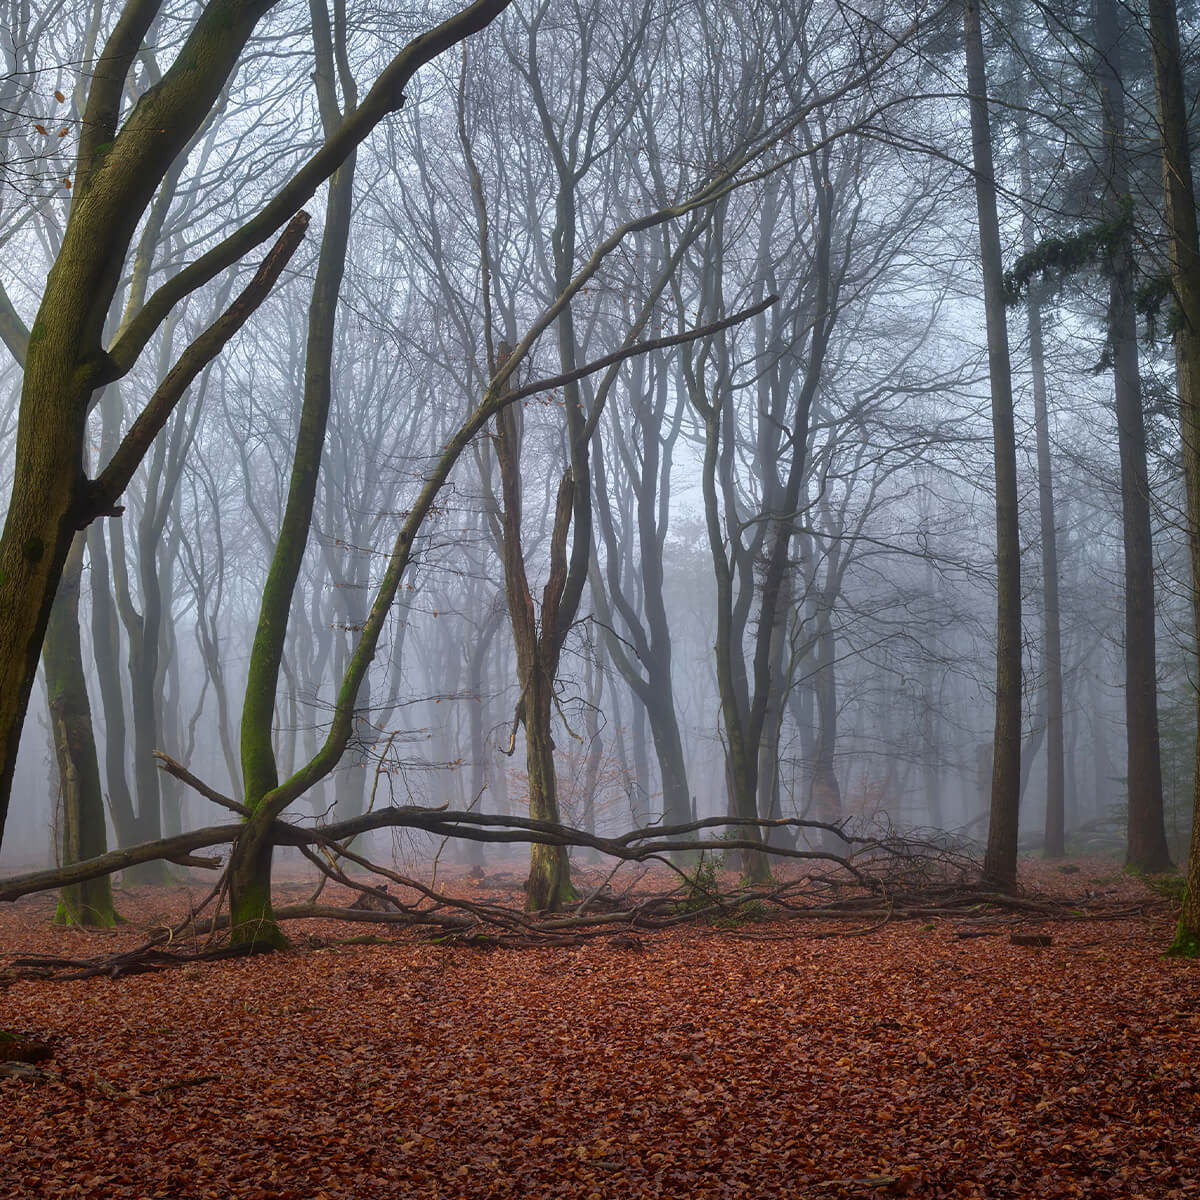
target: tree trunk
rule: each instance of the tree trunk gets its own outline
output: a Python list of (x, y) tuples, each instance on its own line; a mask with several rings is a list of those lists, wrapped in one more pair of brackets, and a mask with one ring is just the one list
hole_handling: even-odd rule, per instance
[(309, 313), (303, 401), (287, 502), (263, 596), (249, 663), (241, 728), (241, 755), (245, 806), (251, 811), (245, 835), (233, 846), (229, 869), (231, 935), (234, 943), (283, 944), (286, 940), (275, 921), (271, 901), (272, 848), (267, 833), (274, 814), (261, 810), (264, 798), (279, 782), (273, 743), (274, 712), (290, 612), (311, 523), (332, 392), (332, 366), (336, 309), (349, 239), (355, 159), (353, 153), (331, 178), (327, 196), (325, 227)]
[[(115, 522), (111, 530), (113, 537), (113, 568), (117, 586), (117, 605), (129, 640), (128, 669), (133, 732), (133, 771), (136, 808), (135, 839), (138, 843), (157, 840), (162, 834), (159, 782), (153, 752), (157, 747), (155, 706), (158, 701), (157, 579), (153, 582), (154, 592), (143, 599), (144, 614), (134, 608), (128, 576), (122, 526)], [(150, 861), (126, 873), (127, 882), (159, 884), (166, 882), (166, 865), (160, 861)], [(154, 630), (152, 637), (147, 629), (147, 617)], [(141, 571), (143, 582), (150, 572)]]
[[(1056, 516), (1050, 444), (1045, 356), (1041, 303), (1036, 293), (1031, 290), (1027, 304), (1036, 446), (1042, 578), (1043, 692), (1047, 765), (1047, 786), (1043, 852), (1048, 859), (1065, 856), (1065, 762), (1062, 665)], [(1022, 189), (1027, 202), (1031, 201), (1032, 189), (1027, 129), (1022, 124), (1020, 142)], [(1027, 217), (1023, 222), (1023, 248), (1027, 254), (1034, 245), (1032, 222)]]
[[(66, 866), (107, 853), (104, 804), (79, 638), (79, 604), (85, 537), (81, 532), (75, 536), (52, 608), (43, 651), (51, 723), (62, 798), (61, 861)], [(111, 883), (107, 876), (64, 887), (54, 919), (56, 923), (109, 927), (115, 924)]]
[[(1175, 0), (1150, 0), (1149, 12), (1162, 151), (1171, 280), (1180, 318), (1175, 340), (1183, 455), (1187, 493), (1187, 525), (1191, 552), (1193, 600), (1197, 640), (1200, 645), (1200, 239), (1197, 232), (1196, 206), (1188, 132), (1188, 106), (1184, 91)], [(1171, 951), (1192, 956), (1200, 955), (1200, 741), (1198, 737), (1192, 829), (1186, 889), (1177, 933)]]
[[(503, 499), (502, 547), (507, 602), (516, 653), (521, 695), (517, 710), (525, 735), (530, 817), (559, 822), (553, 738), (551, 732), (553, 693), (562, 642), (558, 635), (558, 608), (567, 574), (567, 541), (574, 504), (574, 482), (570, 470), (564, 475), (558, 491), (550, 541), (550, 574), (543, 592), (540, 627), (525, 568), (522, 541), (522, 487), (520, 473), (521, 428), (518, 415), (510, 408), (497, 415), (494, 445), (500, 472)], [(566, 847), (532, 844), (525, 906), (528, 911), (556, 910), (572, 895)]]
[[(1133, 302), (1133, 268), (1131, 239), (1128, 235), (1110, 255), (1109, 343), (1113, 360), (1120, 465), (1124, 547), (1126, 704), (1128, 816), (1126, 865), (1145, 871), (1165, 871), (1171, 866), (1165, 835), (1158, 719), (1155, 632), (1154, 569), (1148, 473), (1137, 342), (1137, 320)], [(1096, 74), (1102, 97), (1104, 126), (1105, 216), (1110, 220), (1119, 215), (1121, 204), (1129, 200), (1130, 181), (1126, 151), (1125, 102), (1118, 9), (1113, 0), (1097, 0), (1095, 22), (1097, 49)]]
[[(135, 812), (126, 769), (126, 724), (120, 672), (120, 625), (112, 591), (104, 522), (94, 522), (87, 531), (90, 572), (92, 647), (103, 710), (105, 769), (109, 805), (119, 846), (132, 845), (138, 841)], [(99, 463), (106, 463), (118, 444), (121, 417), (119, 388), (115, 385), (105, 389), (100, 399), (102, 430)]]
[(1047, 759), (1047, 788), (1043, 854), (1050, 859), (1065, 856), (1065, 764), (1063, 691), (1057, 541), (1041, 314), (1039, 302), (1031, 298), (1028, 306), (1033, 382), (1038, 471), (1039, 511), (1041, 542), (1044, 687), (1045, 699), (1045, 739)]
[[(555, 763), (555, 748), (551, 732), (553, 678), (537, 665), (524, 680), (524, 723), (526, 746), (526, 763), (529, 785), (529, 813), (531, 818), (556, 822), (560, 820)], [(555, 911), (574, 895), (570, 879), (568, 853), (566, 847), (532, 844), (529, 875), (527, 879), (525, 907), (527, 911)]]
[[(812, 808), (815, 819), (836, 824), (842, 819), (842, 798), (835, 768), (838, 704), (835, 668), (836, 650), (835, 636), (826, 610), (819, 617), (821, 628), (817, 636), (814, 678), (817, 724), (812, 777)], [(822, 847), (832, 851), (844, 849), (844, 843), (831, 833), (822, 830)]]
[[(118, 130), (126, 74), (159, 9), (156, 4), (128, 4), (111, 31), (90, 84), (81, 129), (70, 216), (29, 337), (15, 447), (17, 464), (0, 547), (0, 830), (6, 817), (21, 730), (55, 591), (76, 530), (97, 514), (83, 469), (86, 419), (93, 393), (132, 365), (103, 349), (104, 326), (134, 231), (165, 173), (210, 111), (270, 0), (254, 0), (241, 6), (210, 5), (199, 14), (185, 44), (158, 85), (143, 95)], [(121, 348), (135, 360), (142, 342), (137, 336)]]
[(998, 603), (995, 733), (988, 842), (984, 862), (984, 876), (997, 887), (1010, 888), (1016, 884), (1021, 737), (1021, 629), (1020, 552), (1017, 479), (1011, 374), (1002, 273), (1002, 263), (981, 25), (977, 0), (966, 0), (964, 23), (975, 185), (979, 224), (991, 390), (994, 459)]

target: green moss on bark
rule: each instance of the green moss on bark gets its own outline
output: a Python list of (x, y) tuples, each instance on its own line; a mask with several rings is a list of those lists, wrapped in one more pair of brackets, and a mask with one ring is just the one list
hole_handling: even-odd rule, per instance
[(269, 881), (269, 876), (253, 880), (244, 888), (231, 908), (231, 940), (234, 945), (251, 945), (260, 950), (280, 950), (289, 948), (289, 943), (278, 924), (273, 911)]
[(1186, 915), (1188, 911), (1188, 891), (1185, 889), (1182, 901), (1182, 911), (1173, 940), (1166, 952), (1167, 956), (1191, 958), (1200, 958), (1200, 932), (1189, 927), (1186, 922)]
[(1181, 919), (1177, 927), (1175, 936), (1171, 944), (1167, 949), (1166, 954), (1173, 957), (1200, 958), (1200, 937), (1185, 928)]
[(52, 920), (53, 925), (98, 928), (111, 928), (123, 922), (112, 906), (111, 890), (108, 892), (107, 905), (94, 905), (61, 897)]

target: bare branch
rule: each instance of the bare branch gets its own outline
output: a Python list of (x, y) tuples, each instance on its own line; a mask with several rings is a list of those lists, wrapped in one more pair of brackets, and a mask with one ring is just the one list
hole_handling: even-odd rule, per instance
[(78, 522), (82, 529), (99, 515), (110, 513), (156, 436), (164, 426), (187, 389), (203, 369), (211, 363), (234, 335), (265, 300), (302, 240), (310, 221), (308, 212), (300, 212), (293, 218), (248, 285), (219, 318), (192, 342), (160, 384), (99, 477), (90, 484), (87, 499)]

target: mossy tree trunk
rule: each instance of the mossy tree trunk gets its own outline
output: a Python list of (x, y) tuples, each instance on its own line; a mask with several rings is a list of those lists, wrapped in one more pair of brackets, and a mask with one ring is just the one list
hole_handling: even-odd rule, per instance
[(128, 0), (94, 67), (83, 117), (69, 219), (28, 340), (15, 450), (17, 466), (0, 546), (0, 827), (6, 817), (20, 734), (55, 592), (76, 531), (100, 512), (82, 468), (86, 419), (94, 391), (129, 370), (149, 335), (142, 330), (118, 348), (103, 346), (104, 327), (133, 234), (162, 177), (212, 107), (254, 27), (272, 1), (237, 4), (216, 0), (202, 11), (174, 63), (158, 86), (141, 97), (118, 132), (127, 74), (160, 7), (156, 0)]
[[(484, 419), (480, 410), (450, 439), (403, 526), (342, 682), (329, 734), (318, 753), (281, 785), (273, 745), (274, 712), (292, 599), (311, 523), (332, 389), (331, 375), (337, 299), (344, 268), (353, 198), (354, 148), (385, 115), (403, 104), (403, 87), (418, 67), (485, 26), (507, 6), (508, 0), (480, 0), (408, 44), (389, 64), (361, 105), (356, 105), (356, 90), (344, 52), (344, 8), (337, 7), (338, 28), (331, 26), (325, 5), (310, 3), (316, 59), (315, 79), (327, 146), (339, 147), (327, 196), (325, 228), (310, 309), (303, 400), (287, 503), (263, 595), (248, 671), (241, 731), (241, 760), (245, 806), (250, 810), (245, 833), (234, 846), (229, 870), (232, 937), (235, 942), (269, 947), (283, 943), (270, 900), (271, 824), (296, 797), (327, 776), (344, 754), (354, 726), (354, 709), (396, 588), (409, 560), (413, 539), (454, 463)], [(341, 84), (345, 112), (338, 111), (337, 83)]]
[[(349, 242), (353, 197), (355, 156), (351, 153), (331, 178), (327, 195), (324, 230), (309, 311), (302, 403), (286, 504), (264, 590), (250, 656), (241, 725), (241, 759), (245, 805), (250, 813), (245, 834), (234, 845), (228, 872), (232, 941), (273, 948), (285, 942), (274, 917), (271, 901), (272, 846), (268, 832), (275, 815), (263, 801), (279, 784), (279, 775), (273, 740), (275, 708), (291, 607), (311, 525), (330, 410), (337, 306)], [(317, 67), (315, 76), (322, 119), (328, 137), (345, 118), (338, 108), (333, 34), (324, 4), (312, 4)], [(349, 112), (357, 97), (352, 77), (344, 73), (340, 79)]]
[[(835, 762), (839, 707), (836, 668), (836, 634), (832, 624), (832, 613), (829, 606), (823, 603), (818, 618), (820, 625), (815, 640), (812, 668), (813, 672), (817, 729), (812, 778), (813, 813), (817, 820), (833, 824), (840, 822), (843, 816), (842, 800)], [(840, 853), (846, 845), (830, 831), (822, 831), (822, 845), (824, 849)]]
[[(496, 416), (494, 446), (499, 469), (503, 504), (500, 548), (503, 561), (507, 604), (514, 642), (521, 693), (517, 716), (524, 730), (530, 816), (536, 819), (560, 822), (552, 723), (554, 691), (562, 645), (558, 623), (559, 607), (567, 574), (567, 540), (571, 522), (575, 485), (570, 470), (563, 476), (558, 493), (551, 536), (549, 577), (544, 588), (539, 622), (526, 572), (522, 535), (523, 492), (520, 473), (521, 423), (519, 411), (511, 407)], [(533, 844), (524, 906), (530, 911), (557, 910), (572, 895), (566, 847)]]
[[(105, 782), (118, 845), (129, 846), (138, 841), (134, 806), (126, 769), (126, 725), (119, 659), (121, 640), (118, 612), (112, 591), (105, 522), (96, 522), (89, 527), (87, 534), (90, 565), (91, 625), (93, 654), (103, 714)], [(102, 417), (102, 428), (99, 462), (107, 462), (116, 448), (120, 434), (121, 405), (119, 384), (105, 389), (99, 403)]]

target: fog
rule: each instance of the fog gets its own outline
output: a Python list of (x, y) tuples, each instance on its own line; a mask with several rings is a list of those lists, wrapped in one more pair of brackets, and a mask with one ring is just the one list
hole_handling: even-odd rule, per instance
[[(47, 639), (79, 650), (86, 697), (61, 665), (38, 673), (21, 734), (0, 858), (6, 875), (237, 819), (157, 764), (159, 750), (212, 790), (252, 807), (320, 760), (287, 809), (289, 821), (322, 825), (395, 804), (541, 819), (602, 835), (711, 817), (793, 818), (858, 830), (939, 830), (981, 849), (993, 803), (997, 665), (997, 515), (993, 403), (961, 23), (915, 6), (603, 3), (571, 5), (517, 3), (405, 82), (403, 106), (385, 118), (306, 204), (312, 222), (269, 293), (182, 393), (119, 498), (120, 512), (90, 520), (68, 556)], [(1195, 733), (1195, 652), (1173, 352), (1165, 320), (1148, 331), (1120, 298), (1163, 269), (1161, 190), (1144, 34), (1127, 28), (1125, 151), (1111, 157), (1087, 13), (1050, 32), (1031, 15), (1005, 23), (984, 14), (999, 230), (1006, 269), (1033, 246), (1112, 218), (1113, 179), (1134, 208), (1133, 265), (1094, 260), (1035, 282), (1006, 312), (1014, 406), (1021, 601), (1020, 850), (1130, 856), (1130, 777), (1151, 788), (1132, 802), (1178, 864), (1188, 857)], [(164, 163), (135, 228), (115, 239), (100, 343), (112, 348), (162, 286), (258, 213), (365, 99), (388, 59), (445, 9), (411, 15), (355, 0), (315, 22), (307, 5), (275, 4), (173, 163)], [(94, 162), (79, 164), (94, 56), (115, 14), (37, 4), (7, 35), (0, 216), (7, 302), (0, 438), (5, 495), (24, 486), (17, 420), (43, 421), (20, 367), (52, 264), (103, 181)], [(174, 365), (248, 285), (276, 234), (168, 308), (129, 371), (93, 390), (82, 443), (86, 475), (97, 478)], [(414, 874), (442, 861), (528, 864), (527, 846), (453, 842), (401, 828), (364, 833), (356, 852)], [(192, 10), (169, 4), (128, 66), (116, 128), (129, 127), (180, 51)], [(104, 846), (80, 843), (70, 804), (104, 806)], [(827, 847), (829, 831), (797, 827), (752, 832), (777, 845)], [(1145, 441), (1118, 429), (1119, 387), (1132, 387)], [(1152, 727), (1130, 710), (1127, 677), (1155, 701)], [(1061, 812), (1066, 846), (1047, 847), (1048, 811)], [(312, 870), (294, 849), (278, 849), (275, 868)], [(95, 746), (96, 778), (80, 766), (81, 736)], [(372, 651), (350, 693), (343, 687), (368, 639)], [(563, 854), (540, 895), (552, 908)]]

